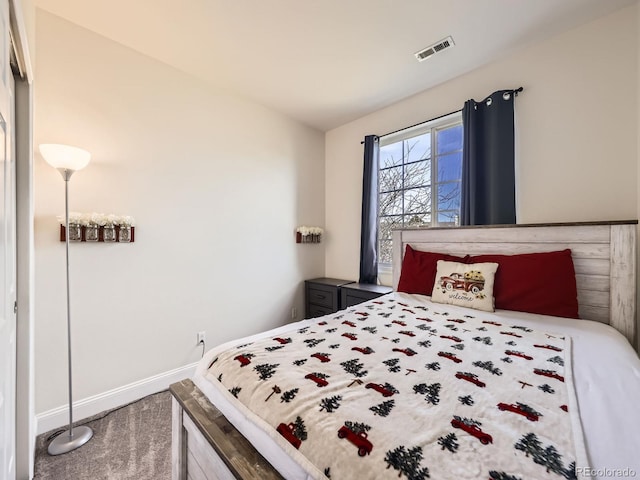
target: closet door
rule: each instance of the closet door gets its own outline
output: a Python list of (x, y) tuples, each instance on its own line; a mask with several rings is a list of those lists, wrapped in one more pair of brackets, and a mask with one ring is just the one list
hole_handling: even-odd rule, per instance
[(9, 55), (9, 17), (8, 0), (0, 0), (0, 188), (0, 478), (11, 480), (15, 478), (15, 423), (16, 413), (15, 406), (16, 384), (16, 227), (15, 155), (13, 123), (14, 119), (13, 76), (11, 71)]

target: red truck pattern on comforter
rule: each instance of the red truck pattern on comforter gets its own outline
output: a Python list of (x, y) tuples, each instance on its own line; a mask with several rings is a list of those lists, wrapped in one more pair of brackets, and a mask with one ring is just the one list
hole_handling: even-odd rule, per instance
[(285, 335), (236, 346), (214, 356), (206, 378), (239, 401), (246, 413), (282, 444), (285, 449), (314, 476), (333, 478), (481, 479), (510, 480), (575, 478), (576, 442), (582, 445), (582, 434), (572, 430), (572, 386), (567, 380), (570, 359), (568, 339), (501, 321), (483, 312), (444, 305), (419, 303), (387, 296), (319, 319), (310, 326), (293, 329)]

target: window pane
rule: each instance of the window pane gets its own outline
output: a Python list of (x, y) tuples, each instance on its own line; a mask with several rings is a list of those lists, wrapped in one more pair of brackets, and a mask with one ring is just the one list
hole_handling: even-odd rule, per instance
[(392, 263), (392, 233), (394, 229), (398, 229), (403, 227), (402, 220), (402, 216), (391, 216), (387, 217), (379, 217), (378, 248), (378, 263)]
[(379, 192), (387, 192), (393, 190), (397, 190), (402, 188), (402, 183), (403, 167), (399, 166), (385, 169), (380, 171), (379, 180)]
[(403, 156), (402, 147), (403, 142), (401, 141), (395, 143), (383, 146), (380, 147), (380, 168), (384, 168), (401, 164)]
[(378, 263), (392, 263), (392, 240), (379, 240), (379, 252)]
[(438, 226), (459, 226), (459, 212), (455, 211), (447, 211), (443, 212), (438, 212)]
[(431, 226), (431, 213), (423, 214), (405, 215), (405, 227), (424, 227)]
[(393, 192), (380, 194), (379, 215), (393, 215), (402, 214), (402, 191), (397, 192)]
[(437, 153), (438, 155), (456, 150), (461, 150), (463, 141), (463, 129), (462, 125), (458, 125), (442, 130), (437, 131)]
[(431, 160), (428, 160), (406, 165), (405, 169), (404, 188), (410, 188), (430, 185), (431, 181)]
[(458, 152), (445, 155), (438, 157), (438, 182), (442, 182), (460, 180), (462, 171), (462, 152)]
[(450, 183), (438, 184), (438, 211), (451, 210), (458, 211), (459, 213), (461, 199), (460, 182), (452, 182)]
[[(438, 126), (446, 125), (445, 121), (437, 121), (424, 127), (432, 130), (421, 130), (421, 134), (380, 147), (378, 234), (378, 251), (380, 263), (392, 263), (392, 233), (394, 229), (428, 227), (435, 225), (458, 226), (459, 222), (462, 160), (463, 128), (462, 123), (442, 129)], [(437, 141), (437, 153), (432, 141)], [(438, 168), (434, 170), (434, 161)]]
[(411, 162), (430, 158), (431, 154), (431, 135), (429, 131), (427, 133), (405, 140), (405, 155), (406, 159), (405, 162)]
[(379, 238), (382, 240), (392, 240), (392, 231), (395, 229), (399, 229), (403, 227), (402, 220), (402, 216), (391, 216), (389, 217), (380, 217), (379, 230)]
[(404, 213), (417, 213), (421, 214), (430, 212), (431, 208), (431, 187), (423, 187), (409, 190), (406, 190), (404, 194)]

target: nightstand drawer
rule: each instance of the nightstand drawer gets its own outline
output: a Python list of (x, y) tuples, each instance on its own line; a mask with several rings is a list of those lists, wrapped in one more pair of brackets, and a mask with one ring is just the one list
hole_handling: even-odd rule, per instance
[(348, 280), (337, 279), (333, 278), (317, 278), (305, 281), (305, 305), (306, 313), (305, 318), (313, 318), (334, 313), (340, 309), (340, 289), (343, 285), (353, 283)]
[(308, 318), (314, 318), (330, 314), (335, 312), (334, 308), (328, 307), (324, 307), (316, 305), (310, 304), (308, 308), (309, 308), (308, 315), (307, 313)]
[(323, 288), (319, 286), (308, 287), (308, 301), (312, 304), (318, 306), (322, 306), (330, 308), (336, 308), (338, 299), (337, 298), (337, 290), (334, 288)]
[(341, 307), (346, 308), (366, 301), (371, 300), (391, 292), (394, 290), (390, 287), (385, 286), (353, 283), (348, 285), (343, 286), (341, 290)]

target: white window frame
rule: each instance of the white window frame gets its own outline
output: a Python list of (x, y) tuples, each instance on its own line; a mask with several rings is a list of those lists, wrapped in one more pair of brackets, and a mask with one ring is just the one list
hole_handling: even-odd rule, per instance
[[(458, 111), (442, 117), (385, 135), (379, 137), (379, 147), (391, 144), (422, 135), (431, 131), (431, 186), (432, 190), (431, 219), (431, 227), (438, 226), (438, 216), (437, 203), (438, 184), (437, 180), (438, 168), (438, 159), (441, 155), (437, 155), (437, 133), (438, 131), (462, 124), (462, 112)], [(392, 263), (378, 262), (378, 272), (384, 275), (391, 274), (392, 270)], [(379, 207), (380, 193), (378, 193), (378, 226), (379, 224)]]

